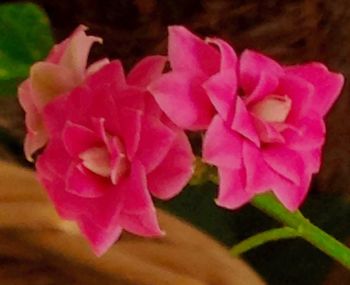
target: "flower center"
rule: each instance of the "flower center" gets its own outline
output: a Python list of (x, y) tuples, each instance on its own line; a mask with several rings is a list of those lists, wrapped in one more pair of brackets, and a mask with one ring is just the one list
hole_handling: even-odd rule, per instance
[(262, 100), (253, 105), (250, 109), (251, 113), (263, 121), (269, 123), (282, 123), (286, 120), (291, 108), (291, 99), (287, 96), (275, 95), (271, 95), (267, 96)]
[(82, 161), (83, 166), (88, 169), (92, 172), (98, 175), (105, 177), (109, 177), (111, 172), (110, 158), (107, 149), (104, 147), (94, 147), (85, 151), (79, 155), (79, 157)]
[(109, 137), (107, 142), (105, 146), (97, 147), (93, 147), (81, 153), (79, 157), (82, 161), (82, 165), (89, 170), (94, 173), (100, 176), (105, 177), (110, 177), (112, 184), (117, 184), (122, 176), (126, 173), (129, 167), (128, 161), (125, 152), (124, 147), (121, 141), (116, 137)]

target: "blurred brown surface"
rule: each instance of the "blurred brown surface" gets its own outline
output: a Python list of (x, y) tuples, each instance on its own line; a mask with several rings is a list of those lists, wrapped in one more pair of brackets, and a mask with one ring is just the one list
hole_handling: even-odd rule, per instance
[(226, 285), (257, 285), (264, 284), (254, 271), (242, 261), (231, 257), (225, 248), (187, 224), (159, 210), (159, 217), (162, 228), (167, 232), (167, 237), (160, 239), (146, 239), (124, 234), (119, 242), (114, 246), (102, 257), (98, 258), (93, 255), (90, 249), (73, 224), (63, 221), (57, 217), (51, 205), (47, 200), (34, 177), (34, 172), (0, 161), (0, 285), (44, 285), (63, 284), (67, 285), (76, 284), (93, 285), (97, 284), (154, 285)]

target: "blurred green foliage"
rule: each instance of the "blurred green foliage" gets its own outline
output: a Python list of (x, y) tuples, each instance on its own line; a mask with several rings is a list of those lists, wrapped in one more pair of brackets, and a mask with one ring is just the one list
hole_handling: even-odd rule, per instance
[(16, 95), (16, 90), (18, 83), (28, 76), (30, 66), (36, 61), (43, 59), (47, 54), (53, 44), (53, 39), (48, 18), (43, 10), (37, 6), (31, 3), (0, 4), (0, 91), (0, 95)]

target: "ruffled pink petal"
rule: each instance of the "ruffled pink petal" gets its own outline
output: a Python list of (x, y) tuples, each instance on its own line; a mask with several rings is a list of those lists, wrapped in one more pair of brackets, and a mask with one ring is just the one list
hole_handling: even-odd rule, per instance
[(204, 129), (209, 125), (214, 113), (213, 107), (205, 91), (202, 87), (205, 78), (195, 74), (176, 72), (172, 72), (162, 76), (161, 78), (153, 82), (148, 88), (161, 108), (171, 120), (181, 128), (193, 130)]
[(120, 109), (118, 111), (119, 115), (117, 116), (118, 120), (117, 125), (118, 123), (117, 133), (122, 143), (123, 141), (127, 156), (131, 161), (133, 159), (136, 153), (139, 148), (141, 136), (142, 120), (143, 115), (141, 111), (130, 109)]
[(166, 235), (160, 228), (159, 226), (155, 208), (151, 208), (146, 210), (139, 213), (132, 214), (128, 213), (121, 213), (120, 218), (120, 223), (125, 230), (131, 233), (142, 236), (147, 237), (158, 237)]
[(66, 152), (62, 143), (58, 140), (51, 139), (43, 154), (39, 156), (36, 166), (39, 179), (44, 185), (54, 203), (56, 208), (62, 217), (75, 220), (83, 215), (93, 221), (97, 225), (103, 228), (108, 228), (115, 225), (120, 212), (123, 206), (124, 194), (130, 185), (126, 185), (125, 181), (121, 182), (117, 187), (110, 183), (105, 184), (103, 188), (104, 195), (93, 199), (81, 197), (66, 191), (66, 184), (67, 174), (72, 161)]
[(237, 84), (237, 80), (236, 75), (231, 68), (231, 70), (222, 71), (213, 76), (203, 84), (203, 88), (205, 89), (210, 100), (213, 105), (222, 118), (229, 121), (229, 117), (233, 115), (232, 114), (234, 110), (236, 98)]
[(219, 71), (220, 61), (220, 56), (218, 51), (213, 47), (207, 44), (201, 39), (182, 26), (170, 26), (169, 29), (168, 55), (172, 69), (177, 72), (187, 72), (191, 71), (203, 73), (207, 75), (212, 75)]
[(322, 64), (318, 63), (311, 63), (303, 65), (294, 66), (286, 68), (286, 73), (289, 74), (295, 75), (311, 83), (314, 87), (314, 95), (311, 99), (312, 102), (317, 102), (317, 104), (311, 104), (310, 109), (322, 116), (326, 115), (329, 110), (332, 106), (340, 94), (342, 88), (344, 83), (344, 78), (342, 74), (330, 72), (327, 67)]
[(83, 234), (87, 239), (92, 247), (93, 250), (96, 256), (102, 256), (119, 238), (121, 234), (123, 229), (118, 224), (111, 228), (106, 230), (98, 226), (93, 222), (89, 219), (85, 217), (81, 217), (78, 221), (79, 227)]
[(255, 128), (252, 116), (248, 111), (245, 104), (240, 97), (236, 98), (235, 110), (233, 120), (231, 126), (232, 129), (251, 141), (258, 146), (260, 145), (259, 137), (258, 136), (257, 131)]
[(33, 65), (30, 70), (30, 75), (32, 90), (33, 90), (32, 97), (33, 102), (39, 110), (43, 108), (46, 104), (56, 97), (72, 89), (81, 82), (75, 79), (71, 70), (61, 66), (46, 62), (38, 62)]
[(177, 137), (174, 141), (172, 147), (159, 165), (151, 172), (147, 176), (148, 187), (151, 193), (156, 197), (163, 200), (172, 198), (178, 194), (186, 185), (190, 179), (193, 173), (193, 168), (194, 156), (192, 152), (191, 146), (186, 135), (182, 132), (178, 132)]
[(297, 186), (293, 184), (287, 183), (282, 184), (280, 187), (275, 187), (274, 186), (273, 191), (276, 196), (287, 209), (292, 212), (297, 210), (300, 206), (304, 200), (309, 189), (312, 175), (308, 174), (303, 176), (303, 179), (300, 186)]
[(326, 129), (324, 121), (319, 116), (314, 116), (310, 114), (308, 117), (305, 117), (292, 126), (294, 128), (288, 128), (282, 132), (286, 142), (287, 146), (292, 149), (298, 151), (306, 151), (311, 150), (317, 148), (321, 148), (324, 143), (325, 139)]
[(167, 58), (163, 56), (148, 56), (143, 59), (135, 65), (129, 73), (127, 77), (127, 84), (137, 86), (139, 87), (146, 88), (151, 82), (160, 77), (164, 68)]
[(147, 183), (145, 171), (140, 162), (134, 161), (131, 168), (131, 173), (125, 185), (124, 194), (123, 209), (119, 218), (118, 221), (124, 229), (135, 234), (146, 236), (159, 236), (163, 234), (159, 227), (156, 215), (156, 210), (154, 206), (148, 189), (147, 188)]
[(310, 106), (316, 103), (312, 99), (314, 96), (314, 87), (310, 83), (303, 79), (292, 75), (287, 75), (281, 76), (278, 89), (276, 91), (277, 94), (286, 95), (290, 98), (292, 102), (290, 111), (288, 117), (287, 122), (293, 123), (308, 115), (310, 112)]
[(81, 164), (77, 164), (73, 162), (70, 168), (67, 173), (66, 182), (66, 186), (65, 190), (70, 193), (80, 197), (89, 198), (93, 198), (100, 197), (105, 194), (106, 188), (108, 188), (109, 179), (100, 176), (93, 173), (88, 170)]
[(209, 126), (204, 138), (203, 145), (203, 160), (208, 163), (221, 167), (232, 169), (236, 169), (241, 168), (242, 164), (241, 153), (243, 140), (241, 136), (227, 127), (222, 119), (217, 115), (216, 115)]
[(318, 173), (320, 169), (322, 160), (322, 150), (321, 148), (318, 148), (304, 152), (301, 152), (301, 157), (303, 158), (306, 169), (305, 171), (306, 171), (309, 173)]
[(243, 159), (246, 171), (246, 177), (247, 181), (246, 188), (246, 192), (257, 193), (263, 193), (269, 191), (273, 191), (284, 206), (293, 211), (299, 207), (305, 196), (310, 184), (310, 174), (304, 172), (301, 176), (301, 181), (299, 185), (294, 184), (290, 180), (286, 179), (272, 169), (265, 161), (261, 153), (255, 146), (250, 143), (245, 143), (243, 146)]
[(39, 157), (38, 160), (40, 160), (43, 165), (46, 165), (46, 168), (49, 169), (49, 173), (52, 173), (61, 179), (66, 180), (66, 174), (71, 164), (72, 158), (67, 152), (59, 137), (52, 137), (49, 141), (43, 152)]
[(298, 152), (291, 150), (287, 148), (283, 145), (266, 145), (262, 150), (262, 154), (263, 158), (268, 165), (276, 172), (296, 185), (300, 185), (303, 176), (305, 171), (305, 165)]
[(253, 195), (245, 191), (245, 186), (246, 180), (245, 173), (244, 169), (232, 169), (221, 167), (218, 168), (219, 176), (219, 194), (216, 200), (216, 204), (219, 206), (230, 209), (236, 209), (247, 203), (251, 199)]
[(101, 67), (102, 68), (98, 71), (89, 76), (86, 80), (86, 85), (91, 86), (92, 89), (95, 89), (97, 85), (103, 87), (108, 85), (112, 89), (117, 93), (117, 92), (126, 88), (126, 81), (122, 64), (119, 60), (114, 60), (109, 63)]
[(45, 155), (40, 155), (36, 163), (36, 170), (37, 176), (39, 181), (44, 185), (49, 197), (52, 201), (57, 211), (62, 218), (72, 220), (76, 219), (78, 217), (88, 209), (90, 199), (87, 199), (77, 196), (65, 191), (65, 179), (63, 179), (54, 172), (52, 170), (51, 160), (50, 162)]
[(207, 37), (206, 42), (214, 45), (218, 47), (220, 52), (220, 58), (221, 56), (220, 63), (220, 70), (222, 71), (228, 69), (235, 72), (237, 71), (237, 63), (238, 61), (237, 56), (233, 48), (226, 42), (225, 41), (218, 38), (208, 38)]
[(138, 149), (136, 155), (135, 155), (145, 168), (147, 173), (150, 172), (156, 168), (168, 153), (176, 137), (176, 133), (172, 129), (168, 127), (164, 124), (157, 118), (146, 115), (142, 115), (142, 124)]
[(122, 210), (124, 214), (135, 214), (143, 212), (150, 209), (154, 209), (154, 207), (147, 185), (146, 171), (142, 165), (139, 161), (136, 160), (131, 163), (130, 175), (126, 178), (124, 183), (122, 186), (123, 196), (123, 210)]
[(271, 59), (259, 53), (249, 50), (245, 50), (242, 54), (240, 58), (240, 67), (239, 71), (240, 75), (240, 82), (243, 89), (246, 95), (250, 95), (248, 98), (249, 102), (261, 100), (263, 96), (268, 95), (273, 92), (278, 85), (278, 78), (284, 73), (282, 67), (278, 63)]
[(269, 167), (264, 160), (260, 151), (257, 147), (250, 142), (246, 141), (243, 145), (242, 152), (243, 157), (243, 161), (246, 172), (246, 191), (252, 193), (262, 193), (271, 190), (271, 186), (276, 186), (276, 180), (279, 188), (280, 186), (278, 183), (282, 178)]
[(70, 121), (67, 121), (62, 133), (62, 139), (65, 147), (67, 151), (70, 155), (74, 157), (78, 157), (81, 153), (91, 148), (96, 146), (101, 145), (101, 139), (90, 129), (89, 129), (84, 126), (76, 124)]

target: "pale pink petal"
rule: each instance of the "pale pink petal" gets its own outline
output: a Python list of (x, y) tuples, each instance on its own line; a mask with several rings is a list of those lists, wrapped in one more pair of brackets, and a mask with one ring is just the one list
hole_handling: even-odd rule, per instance
[(258, 118), (265, 122), (270, 123), (284, 123), (291, 109), (292, 101), (288, 96), (284, 95), (285, 96), (277, 95), (269, 95), (265, 97), (265, 98), (251, 106), (249, 110), (253, 114)]
[(253, 195), (245, 191), (245, 186), (246, 180), (245, 173), (244, 169), (232, 169), (221, 167), (218, 168), (219, 178), (219, 194), (216, 200), (216, 204), (222, 207), (230, 209), (236, 209), (247, 203), (251, 199)]
[(314, 95), (311, 100), (318, 103), (316, 104), (311, 104), (311, 110), (318, 113), (322, 116), (326, 115), (329, 110), (332, 106), (340, 94), (342, 88), (344, 83), (344, 78), (342, 74), (330, 72), (327, 67), (320, 63), (310, 63), (304, 65), (294, 66), (286, 68), (286, 72), (297, 76), (309, 82), (313, 85), (315, 90)]
[(72, 162), (71, 166), (66, 175), (66, 184), (65, 191), (80, 197), (89, 198), (93, 198), (100, 197), (105, 194), (108, 188), (109, 179), (95, 174), (86, 169), (82, 164), (75, 164), (78, 162)]
[(66, 47), (59, 62), (59, 64), (63, 66), (72, 71), (76, 80), (83, 80), (87, 63), (88, 57), (91, 47), (95, 42), (102, 43), (102, 39), (97, 37), (91, 36), (86, 35), (85, 31), (81, 30), (74, 33), (71, 38), (69, 43)]
[(282, 67), (278, 63), (271, 59), (259, 53), (249, 50), (245, 50), (242, 54), (240, 58), (240, 67), (239, 71), (240, 75), (240, 82), (243, 89), (245, 91), (245, 95), (251, 95), (248, 97), (249, 103), (252, 99), (254, 101), (260, 100), (264, 96), (274, 91), (278, 84), (278, 78), (284, 73)]
[(85, 31), (89, 28), (84, 25), (79, 25), (71, 34), (70, 36), (58, 44), (54, 45), (45, 61), (50, 62), (58, 65), (64, 53), (71, 41), (72, 37), (77, 34)]
[(165, 157), (173, 144), (176, 137), (176, 133), (170, 128), (163, 124), (159, 119), (155, 117), (149, 116), (145, 114), (142, 117), (142, 125), (140, 135), (140, 139), (138, 149), (136, 155), (135, 155), (145, 168), (147, 173), (155, 169)]
[(83, 152), (91, 148), (96, 146), (101, 145), (101, 140), (92, 130), (87, 128), (84, 126), (76, 124), (70, 121), (67, 121), (63, 130), (62, 135), (62, 139), (65, 147), (68, 153), (73, 156), (77, 157)]
[(316, 103), (312, 101), (313, 99), (315, 90), (313, 86), (308, 82), (302, 79), (292, 75), (285, 75), (280, 78), (279, 85), (278, 89), (276, 90), (276, 94), (282, 94), (287, 96), (291, 99), (292, 103), (291, 104), (291, 108), (290, 112), (288, 116), (287, 122), (295, 122), (302, 118), (310, 113), (310, 106)]
[(213, 164), (220, 167), (225, 167), (231, 169), (236, 169), (241, 168), (242, 164), (241, 154), (242, 148), (242, 142), (243, 140), (241, 136), (227, 127), (222, 119), (217, 115), (212, 121), (205, 135), (203, 143), (203, 160), (209, 164)]
[(38, 109), (34, 104), (32, 98), (32, 91), (31, 86), (29, 80), (25, 80), (18, 88), (18, 96), (19, 102), (22, 107), (26, 112), (25, 117), (25, 121), (27, 132), (24, 142), (24, 152), (27, 160), (32, 162), (33, 160), (32, 156), (35, 152), (46, 144), (48, 136), (42, 121), (42, 116)]
[(74, 77), (71, 70), (61, 66), (46, 62), (38, 62), (33, 65), (30, 70), (31, 85), (33, 90), (32, 97), (33, 103), (37, 106), (39, 110), (43, 108), (46, 104), (56, 97), (70, 90), (80, 83)]
[[(109, 177), (111, 173), (111, 156), (109, 152), (106, 147), (107, 146), (100, 146), (96, 147), (93, 147), (86, 150), (78, 155), (79, 158), (83, 167), (95, 174), (102, 177)], [(85, 173), (85, 169), (81, 172)]]
[(90, 75), (95, 73), (105, 66), (110, 63), (110, 60), (107, 58), (103, 58), (93, 63), (88, 67), (86, 71), (86, 75)]
[(87, 239), (90, 243), (94, 252), (98, 257), (103, 255), (119, 238), (123, 230), (121, 226), (117, 224), (113, 227), (107, 230), (102, 228), (98, 226), (88, 218), (84, 217), (80, 217), (78, 221), (79, 227), (82, 232)]
[(151, 82), (160, 77), (164, 68), (167, 58), (163, 56), (148, 56), (143, 59), (137, 63), (129, 73), (127, 77), (127, 84), (145, 88), (151, 83)]
[(237, 56), (234, 50), (228, 43), (221, 39), (217, 38), (207, 38), (205, 42), (215, 45), (219, 48), (221, 58), (220, 63), (220, 70), (222, 71), (228, 69), (234, 72), (236, 72), (237, 66), (237, 60), (238, 62)]
[(25, 111), (26, 112), (26, 116), (25, 120), (27, 129), (33, 132), (41, 128), (42, 126), (41, 114), (36, 106), (33, 101), (33, 92), (32, 90), (30, 81), (27, 79), (19, 85), (18, 90), (18, 96), (19, 102), (21, 106)]
[(178, 194), (186, 185), (190, 179), (193, 173), (194, 156), (192, 152), (191, 146), (186, 135), (182, 132), (178, 132), (177, 137), (174, 141), (172, 147), (159, 165), (151, 172), (147, 176), (148, 187), (151, 193), (156, 197), (163, 200), (172, 198)]
[(33, 162), (33, 160), (32, 155), (38, 150), (43, 147), (44, 147), (47, 142), (48, 138), (48, 136), (45, 130), (43, 129), (38, 129), (37, 131), (33, 132), (29, 130), (28, 130), (24, 140), (24, 153), (28, 161)]
[(165, 233), (160, 229), (158, 222), (155, 208), (151, 208), (144, 211), (137, 213), (121, 213), (120, 218), (120, 223), (123, 228), (127, 231), (134, 234), (146, 237), (157, 237), (164, 236)]
[(209, 98), (217, 111), (223, 119), (228, 120), (230, 116), (232, 117), (235, 105), (236, 97), (237, 85), (237, 81), (236, 74), (231, 70), (222, 71), (211, 77), (203, 85), (203, 87), (206, 91)]
[(276, 172), (285, 178), (297, 185), (300, 185), (303, 176), (305, 172), (305, 165), (299, 153), (295, 151), (288, 149), (284, 145), (276, 144), (274, 145), (266, 145), (262, 150), (262, 154), (263, 158), (268, 165)]
[(244, 103), (240, 97), (236, 97), (235, 111), (234, 114), (233, 120), (231, 126), (232, 130), (236, 131), (237, 132), (254, 143), (259, 147), (260, 143), (257, 131), (254, 125), (254, 120), (253, 122), (252, 116), (248, 111), (245, 104)]
[(174, 71), (185, 72), (191, 71), (204, 73), (207, 75), (212, 75), (219, 71), (220, 61), (220, 56), (217, 50), (192, 33), (182, 26), (169, 26), (169, 32), (168, 53), (171, 66)]
[(171, 120), (181, 128), (193, 130), (203, 129), (207, 127), (211, 120), (214, 113), (213, 108), (205, 91), (201, 86), (205, 79), (201, 76), (188, 73), (172, 72), (162, 76), (161, 78), (153, 82), (148, 88), (161, 108)]

